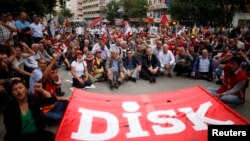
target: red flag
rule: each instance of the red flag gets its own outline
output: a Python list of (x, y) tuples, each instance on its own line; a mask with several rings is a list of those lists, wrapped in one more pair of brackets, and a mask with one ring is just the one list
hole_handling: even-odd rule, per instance
[(98, 17), (100, 18), (97, 18), (93, 20), (92, 19), (91, 25), (94, 26), (98, 23), (102, 21), (103, 19), (103, 17)]
[(66, 20), (65, 25), (68, 29), (70, 27), (70, 23), (67, 17)]
[(168, 28), (169, 26), (169, 21), (168, 21), (166, 13), (163, 13), (160, 23), (162, 24), (164, 28)]

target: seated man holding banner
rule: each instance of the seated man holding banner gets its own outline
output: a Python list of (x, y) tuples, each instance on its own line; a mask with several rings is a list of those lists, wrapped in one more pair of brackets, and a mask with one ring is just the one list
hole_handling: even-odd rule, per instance
[(235, 56), (231, 58), (228, 63), (224, 68), (224, 82), (222, 86), (218, 89), (210, 88), (209, 89), (213, 95), (214, 95), (220, 99), (222, 101), (229, 104), (244, 104), (245, 100), (246, 92), (246, 90), (249, 85), (249, 80), (247, 75), (245, 71), (243, 71), (241, 67), (242, 59), (240, 56)]

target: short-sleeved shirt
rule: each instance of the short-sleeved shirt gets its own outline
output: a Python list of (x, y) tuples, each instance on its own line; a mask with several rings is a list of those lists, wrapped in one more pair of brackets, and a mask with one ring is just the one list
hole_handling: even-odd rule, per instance
[(17, 20), (15, 23), (16, 28), (19, 29), (24, 29), (28, 27), (30, 27), (30, 23), (27, 21), (25, 21)]
[(84, 61), (79, 61), (81, 62), (75, 61), (73, 61), (71, 65), (71, 67), (73, 67), (74, 68), (77, 75), (79, 77), (83, 75), (84, 75), (84, 67), (87, 67), (87, 63)]
[(42, 38), (43, 36), (43, 25), (39, 23), (39, 24), (32, 23), (30, 26), (31, 26), (32, 34), (33, 37), (37, 37)]

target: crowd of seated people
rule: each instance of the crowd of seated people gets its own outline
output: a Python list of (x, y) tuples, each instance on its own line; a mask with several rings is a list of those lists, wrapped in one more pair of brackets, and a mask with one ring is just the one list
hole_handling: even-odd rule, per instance
[[(250, 68), (250, 27), (200, 27), (194, 34), (191, 27), (177, 34), (170, 30), (165, 30), (162, 26), (156, 34), (151, 34), (146, 27), (135, 28), (130, 36), (124, 36), (124, 31), (122, 27), (108, 25), (104, 26), (99, 25), (93, 26), (82, 26), (83, 32), (76, 32), (76, 26), (66, 27), (59, 24), (56, 28), (56, 32), (54, 37), (48, 34), (48, 29), (43, 23), (42, 18), (36, 15), (28, 15), (22, 11), (19, 16), (13, 19), (12, 14), (1, 13), (0, 34), (0, 90), (1, 104), (4, 105), (4, 109), (11, 109), (17, 111), (16, 115), (19, 120), (15, 123), (11, 123), (12, 118), (7, 117), (14, 111), (4, 112), (5, 125), (7, 130), (6, 141), (11, 140), (11, 137), (19, 137), (30, 139), (35, 136), (39, 138), (38, 132), (45, 133), (44, 128), (37, 124), (37, 120), (42, 116), (46, 123), (58, 123), (62, 118), (65, 110), (68, 104), (69, 98), (64, 97), (64, 93), (61, 88), (62, 83), (61, 77), (57, 71), (58, 68), (64, 68), (72, 73), (72, 86), (78, 88), (84, 88), (98, 82), (103, 83), (107, 83), (111, 89), (120, 87), (130, 80), (135, 83), (139, 83), (138, 79), (145, 79), (151, 84), (157, 85), (156, 80), (159, 75), (167, 81), (185, 75), (191, 79), (203, 79), (210, 82), (219, 84), (222, 88), (212, 91), (216, 97), (220, 98), (223, 102), (241, 104), (245, 102), (246, 90), (249, 84)], [(41, 111), (36, 118), (32, 112), (38, 109), (29, 109), (31, 105), (28, 96), (38, 99)], [(31, 129), (21, 126), (19, 122), (26, 122), (27, 118), (31, 120)], [(22, 91), (19, 92), (16, 87), (22, 87)], [(12, 124), (17, 124), (18, 128), (14, 128)], [(156, 41), (153, 45), (151, 40)], [(24, 84), (22, 80), (27, 81)]]

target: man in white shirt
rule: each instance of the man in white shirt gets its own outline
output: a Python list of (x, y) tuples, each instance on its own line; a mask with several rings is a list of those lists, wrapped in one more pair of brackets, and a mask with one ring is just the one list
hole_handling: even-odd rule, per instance
[(41, 57), (39, 53), (38, 52), (38, 44), (32, 44), (32, 45), (31, 49), (33, 50), (35, 54), (34, 54), (31, 56), (24, 59), (24, 63), (27, 71), (30, 72), (31, 72), (35, 69), (38, 68), (38, 62), (37, 62)]
[(81, 26), (77, 26), (75, 30), (76, 30), (76, 34), (79, 36), (85, 35), (84, 34), (84, 30)]
[(161, 64), (160, 72), (162, 73), (166, 73), (170, 79), (171, 77), (172, 79), (173, 70), (175, 66), (176, 62), (175, 64), (175, 58), (173, 54), (169, 49), (169, 46), (166, 44), (164, 44), (163, 47), (163, 51), (159, 53), (159, 60)]

